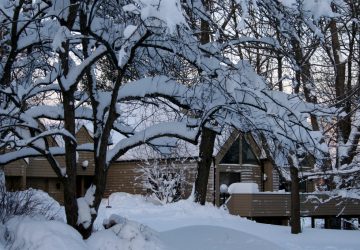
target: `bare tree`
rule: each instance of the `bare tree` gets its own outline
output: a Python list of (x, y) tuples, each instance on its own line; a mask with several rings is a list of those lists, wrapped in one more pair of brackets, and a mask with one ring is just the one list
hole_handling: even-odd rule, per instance
[[(5, 15), (1, 16), (1, 29), (5, 34), (3, 41), (11, 44), (2, 55), (0, 78), (2, 82), (0, 92), (2, 100), (0, 113), (1, 121), (0, 128), (1, 136), (0, 147), (5, 153), (0, 156), (0, 163), (5, 164), (26, 157), (45, 157), (64, 186), (64, 203), (68, 224), (80, 231), (84, 238), (89, 237), (101, 200), (104, 195), (108, 170), (112, 163), (131, 149), (145, 143), (155, 146), (160, 138), (173, 137), (196, 144), (201, 131), (203, 139), (200, 148), (204, 173), (198, 175), (206, 178), (212, 154), (214, 131), (221, 131), (222, 127), (229, 124), (245, 132), (257, 131), (262, 133), (268, 142), (274, 161), (280, 165), (284, 163), (292, 151), (303, 148), (320, 158), (322, 146), (318, 133), (313, 134), (307, 122), (315, 106), (318, 114), (324, 114), (322, 107), (303, 102), (300, 98), (270, 89), (264, 79), (257, 74), (262, 68), (260, 56), (255, 61), (257, 65), (256, 70), (245, 60), (232, 60), (233, 48), (244, 44), (263, 44), (276, 47), (277, 43), (272, 39), (245, 37), (232, 38), (229, 34), (235, 30), (226, 30), (228, 18), (217, 20), (219, 16), (208, 11), (200, 5), (172, 0), (159, 0), (156, 5), (149, 1), (136, 2), (102, 1), (8, 1), (1, 10)], [(76, 178), (77, 172), (76, 153), (82, 151), (94, 152), (95, 173), (92, 186), (87, 190), (86, 199), (76, 197)], [(170, 119), (151, 120), (147, 116), (134, 123), (128, 119), (135, 106), (158, 106), (165, 105), (173, 115)], [(95, 142), (88, 144), (79, 144), (75, 137), (76, 124), (84, 121), (92, 123)], [(242, 15), (246, 14), (246, 6), (233, 4), (224, 9), (230, 18), (241, 7)], [(112, 131), (121, 134), (122, 138), (111, 147), (108, 146)], [(204, 201), (205, 180), (199, 190), (199, 202)], [(64, 146), (53, 144), (55, 135), (63, 140)], [(106, 62), (112, 72), (105, 72), (100, 64)], [(214, 40), (209, 39), (209, 35), (206, 31), (214, 33)], [(64, 165), (56, 156), (65, 156)], [(82, 220), (84, 211), (91, 220)], [(197, 21), (200, 21), (201, 33), (199, 38)], [(217, 11), (222, 11), (220, 7), (226, 5), (214, 5)], [(271, 1), (264, 6), (271, 9)], [(87, 209), (79, 210), (79, 203)]]

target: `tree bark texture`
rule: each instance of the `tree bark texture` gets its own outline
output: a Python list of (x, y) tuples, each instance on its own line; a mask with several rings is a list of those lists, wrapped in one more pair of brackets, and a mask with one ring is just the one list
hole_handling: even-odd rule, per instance
[[(338, 107), (345, 107), (345, 112), (346, 111), (349, 112), (351, 111), (346, 109), (349, 109), (349, 104), (347, 104), (351, 101), (347, 99), (347, 93), (345, 81), (346, 65), (346, 61), (341, 61), (341, 48), (337, 26), (336, 21), (331, 19), (330, 24), (331, 39), (334, 63), (335, 79), (335, 91), (337, 104), (335, 105)], [(338, 124), (338, 129), (339, 139), (346, 143), (349, 137), (351, 129), (351, 118), (348, 114), (348, 116), (341, 118)]]
[(195, 182), (195, 202), (199, 203), (202, 205), (204, 205), (206, 201), (207, 188), (210, 169), (212, 162), (213, 156), (212, 158), (214, 144), (216, 136), (215, 132), (209, 129), (204, 127), (202, 132), (200, 146), (200, 152), (197, 169), (197, 176)]
[[(204, 206), (206, 200), (207, 189), (209, 174), (212, 162), (213, 149), (215, 141), (216, 136), (216, 132), (213, 131), (207, 128), (203, 124), (202, 130), (200, 146), (199, 151), (199, 157), (197, 169), (197, 174), (195, 182), (194, 193), (194, 198), (195, 202), (199, 203)], [(210, 27), (208, 22), (204, 20), (201, 20), (201, 28), (202, 34), (201, 32), (200, 40), (201, 44), (205, 44), (210, 42)], [(204, 1), (204, 4), (208, 10), (209, 9), (211, 2), (210, 4), (210, 0)]]
[(292, 234), (296, 234), (301, 233), (300, 209), (300, 202), (299, 187), (299, 183), (298, 170), (294, 165), (291, 155), (289, 158), (290, 167), (291, 183), (291, 218), (290, 222), (291, 226), (291, 232)]

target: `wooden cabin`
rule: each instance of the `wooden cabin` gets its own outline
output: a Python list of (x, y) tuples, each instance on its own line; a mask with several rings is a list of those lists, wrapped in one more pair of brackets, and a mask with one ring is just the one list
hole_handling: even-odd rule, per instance
[[(46, 192), (55, 199), (61, 203), (63, 202), (63, 187), (46, 159), (42, 157), (32, 157), (25, 160), (18, 160), (4, 166), (5, 175), (7, 190), (12, 191), (30, 188), (40, 189)], [(145, 195), (149, 192), (141, 183), (141, 177), (142, 173), (138, 171), (141, 166), (144, 166), (144, 160), (139, 160), (127, 157), (127, 158), (112, 163), (109, 169), (105, 193), (105, 197), (115, 192), (125, 192), (133, 194), (141, 194)], [(80, 152), (77, 162), (79, 166), (77, 172), (77, 193), (79, 197), (84, 195), (87, 189), (90, 185), (95, 171), (92, 152)], [(188, 184), (184, 194), (184, 199), (190, 195), (195, 177), (197, 165), (193, 158), (190, 157), (186, 159), (174, 159), (176, 166), (184, 169)], [(91, 143), (93, 139), (90, 132), (83, 126), (78, 131), (76, 135), (78, 144)], [(208, 200), (212, 202), (213, 178), (213, 171), (211, 171), (209, 179), (209, 195)], [(64, 164), (64, 157), (56, 157), (60, 164)]]
[[(208, 182), (207, 200), (219, 206), (225, 204), (231, 214), (247, 217), (260, 222), (276, 224), (288, 224), (290, 215), (290, 194), (285, 191), (278, 192), (285, 187), (281, 181), (281, 177), (275, 168), (251, 135), (245, 135), (234, 131), (215, 152)], [(44, 158), (35, 157), (24, 160), (19, 160), (4, 166), (7, 189), (12, 190), (31, 188), (41, 189), (47, 192), (59, 202), (63, 202), (63, 187), (48, 163)], [(327, 225), (331, 227), (330, 218), (356, 218), (360, 217), (360, 200), (336, 198), (331, 200), (327, 194), (312, 194), (306, 193), (314, 191), (314, 184), (310, 182), (303, 182), (301, 201), (301, 216), (316, 218), (324, 218), (328, 220)], [(110, 165), (106, 187), (105, 196), (115, 192), (125, 192), (133, 194), (147, 194), (148, 190), (141, 185), (141, 174), (138, 170), (145, 162), (134, 158), (125, 158), (115, 162)], [(79, 167), (78, 172), (77, 192), (79, 197), (83, 195), (91, 183), (94, 173), (93, 152), (80, 152), (78, 160)], [(177, 167), (185, 169), (188, 186), (183, 198), (189, 197), (195, 179), (197, 166), (195, 158), (198, 154), (196, 150), (193, 150), (194, 155), (188, 155), (186, 160), (174, 160)], [(220, 192), (220, 186), (224, 184), (228, 186), (238, 183), (255, 183), (258, 187), (258, 192), (252, 193), (238, 193), (229, 195)], [(79, 129), (76, 136), (79, 144), (92, 142), (93, 138), (84, 126)], [(59, 162), (64, 164), (63, 157), (58, 157)]]
[[(291, 195), (288, 189), (290, 184), (285, 180), (280, 181), (281, 177), (276, 169), (272, 164), (270, 160), (266, 158), (261, 149), (252, 136), (233, 133), (228, 139), (215, 157), (215, 189), (216, 197), (215, 201), (217, 205), (225, 204), (231, 214), (249, 218), (258, 222), (282, 225), (288, 225), (290, 221)], [(360, 200), (352, 198), (332, 197), (329, 191), (315, 192), (315, 182), (307, 180), (303, 180), (300, 184), (300, 215), (303, 217), (311, 217), (313, 228), (315, 219), (324, 219), (326, 228), (341, 228), (340, 219), (360, 218)], [(259, 191), (253, 192), (244, 192), (228, 194), (221, 194), (220, 187), (223, 184), (229, 186), (234, 183), (256, 183)], [(305, 159), (302, 163), (304, 169), (311, 170), (306, 165), (312, 159)], [(344, 228), (349, 227), (349, 224), (345, 222)]]

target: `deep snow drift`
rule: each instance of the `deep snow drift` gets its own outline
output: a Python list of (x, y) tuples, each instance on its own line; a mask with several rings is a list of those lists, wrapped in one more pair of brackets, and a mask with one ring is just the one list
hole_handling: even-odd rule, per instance
[[(340, 249), (359, 249), (359, 243), (360, 231), (348, 231), (317, 229), (304, 228), (304, 233), (297, 235), (290, 235), (290, 227), (260, 224), (235, 216), (230, 215), (223, 209), (216, 208), (209, 204), (205, 206), (200, 206), (188, 200), (183, 200), (173, 204), (162, 205), (155, 201), (142, 196), (123, 193), (116, 193), (103, 200), (96, 223), (96, 228), (101, 231), (94, 233), (88, 240), (83, 241), (77, 232), (60, 221), (47, 221), (43, 218), (38, 216), (34, 218), (24, 218), (16, 217), (0, 227), (0, 249), (63, 249), (69, 250), (94, 249), (109, 250), (115, 249), (122, 250), (202, 250), (219, 249), (223, 250), (244, 249), (250, 250), (265, 249), (329, 249), (333, 250)], [(102, 224), (104, 222), (115, 221), (116, 225), (105, 230)]]

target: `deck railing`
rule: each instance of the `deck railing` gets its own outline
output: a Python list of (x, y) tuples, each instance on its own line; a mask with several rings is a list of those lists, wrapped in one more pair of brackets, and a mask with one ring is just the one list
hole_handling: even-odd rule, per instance
[[(231, 214), (238, 215), (245, 217), (289, 217), (290, 215), (291, 204), (290, 193), (275, 193), (259, 192), (261, 193), (241, 194), (232, 194), (228, 199), (226, 204)], [(312, 216), (316, 217), (327, 216), (339, 216), (360, 217), (360, 200), (351, 198), (333, 197), (327, 194), (322, 194), (304, 193), (300, 195), (300, 200), (301, 216)]]

